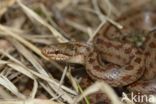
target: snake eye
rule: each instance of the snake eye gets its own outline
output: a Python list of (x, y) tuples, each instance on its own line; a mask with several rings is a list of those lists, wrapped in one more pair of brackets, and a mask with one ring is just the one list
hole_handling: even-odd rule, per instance
[(57, 50), (56, 49), (55, 54), (59, 54), (59, 50)]

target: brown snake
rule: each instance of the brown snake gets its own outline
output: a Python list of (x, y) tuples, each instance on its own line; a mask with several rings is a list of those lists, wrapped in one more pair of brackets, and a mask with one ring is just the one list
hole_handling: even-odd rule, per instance
[[(146, 92), (150, 91), (156, 93), (156, 86), (154, 78), (156, 75), (156, 32), (153, 27), (156, 26), (156, 9), (142, 8), (136, 8), (133, 10), (128, 11), (122, 14), (116, 21), (122, 25), (123, 29), (119, 29), (110, 23), (106, 23), (99, 31), (96, 35), (93, 40), (93, 45), (88, 45), (84, 43), (74, 42), (56, 44), (50, 47), (43, 48), (42, 53), (49, 58), (55, 60), (68, 60), (73, 57), (79, 56), (83, 59), (84, 57), (84, 63), (87, 72), (92, 79), (99, 80), (103, 80), (112, 86), (116, 87), (130, 85), (129, 89), (135, 90), (140, 88), (145, 85), (147, 90)], [(143, 34), (147, 34), (145, 40), (142, 46), (144, 48), (138, 48), (126, 41), (120, 41), (115, 39), (118, 37), (134, 34), (132, 33)], [(141, 77), (141, 81), (136, 82), (136, 81), (140, 79)], [(133, 82), (137, 83), (132, 84)]]

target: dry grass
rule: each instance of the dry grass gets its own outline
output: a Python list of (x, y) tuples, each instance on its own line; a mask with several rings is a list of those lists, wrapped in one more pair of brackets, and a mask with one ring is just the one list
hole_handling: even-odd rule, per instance
[[(84, 41), (90, 43), (97, 32), (102, 25), (104, 25), (105, 21), (108, 21), (115, 25), (119, 28), (122, 28), (122, 26), (113, 20), (115, 18), (123, 12), (122, 10), (124, 10), (130, 7), (134, 7), (148, 2), (148, 0), (138, 0), (137, 4), (130, 2), (129, 7), (118, 8), (123, 4), (120, 0), (119, 4), (115, 5), (116, 1), (102, 0), (64, 0), (60, 1), (56, 0), (17, 0), (0, 0), (0, 39), (4, 39), (9, 44), (5, 45), (0, 45), (0, 73), (0, 104), (64, 104), (65, 102), (69, 104), (77, 104), (86, 96), (95, 92), (100, 91), (106, 94), (110, 99), (113, 104), (133, 104), (124, 93), (125, 102), (121, 102), (120, 99), (109, 85), (104, 82), (95, 82), (92, 86), (88, 86), (86, 90), (82, 91), (80, 84), (79, 86), (80, 79), (72, 75), (70, 71), (74, 68), (67, 65), (63, 65), (47, 59), (47, 58), (42, 55), (40, 49), (53, 43), (60, 42), (67, 42), (71, 40), (79, 40)], [(85, 97), (86, 104), (90, 104), (89, 100)], [(127, 0), (128, 3), (132, 0)]]

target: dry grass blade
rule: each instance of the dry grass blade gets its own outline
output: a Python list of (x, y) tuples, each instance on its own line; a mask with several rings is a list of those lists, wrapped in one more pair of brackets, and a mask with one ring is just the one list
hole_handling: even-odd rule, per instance
[(117, 16), (121, 15), (120, 14), (119, 10), (114, 6), (110, 0), (100, 0), (99, 5), (102, 5), (100, 6), (103, 11), (107, 13), (108, 16), (112, 15), (110, 14), (113, 13)]
[[(92, 41), (94, 37), (100, 29), (104, 26), (105, 22), (106, 21), (102, 21), (101, 23), (93, 33), (92, 35), (87, 42), (88, 43), (90, 44)], [(114, 25), (118, 27), (116, 28), (122, 29), (123, 27), (123, 26), (115, 22), (107, 17), (106, 16), (106, 20), (107, 20), (113, 24)]]
[(41, 81), (39, 81), (39, 83), (45, 90), (46, 91), (50, 94), (52, 98), (56, 98), (57, 96), (57, 92), (56, 94), (53, 90), (52, 91), (50, 87), (43, 82)]
[[(11, 67), (17, 71), (18, 71), (31, 78), (32, 79), (33, 79), (33, 75), (31, 74), (33, 74), (38, 77), (44, 80), (49, 83), (52, 88), (56, 91), (57, 91), (59, 84), (59, 83), (54, 80), (51, 80), (50, 77), (46, 76), (47, 75), (42, 75), (36, 72), (31, 70), (31, 69), (28, 68), (20, 62), (13, 57), (7, 54), (6, 54), (9, 58), (15, 62), (19, 63), (18, 64), (10, 63), (6, 61), (1, 60), (1, 62), (0, 60), (1, 64), (6, 64)], [(72, 97), (71, 99), (69, 95), (68, 97), (68, 93), (67, 95), (66, 92), (62, 92), (64, 91), (60, 89), (60, 91), (56, 93), (60, 93), (58, 94), (63, 96), (60, 97), (65, 97), (64, 99), (70, 102), (72, 101)], [(61, 88), (70, 93), (76, 95), (77, 93), (72, 90), (71, 90), (68, 88), (62, 85)], [(36, 84), (35, 85), (36, 80), (34, 83), (34, 87), (32, 93), (30, 97), (34, 97), (34, 95), (36, 91), (37, 87), (35, 86)], [(0, 52), (3, 53), (3, 51)], [(18, 65), (19, 64), (21, 65)], [(30, 72), (32, 73), (29, 73)]]
[(13, 83), (8, 80), (5, 76), (1, 75), (0, 76), (0, 85), (2, 85), (3, 86), (14, 94), (19, 98), (21, 99), (25, 99), (26, 97), (22, 94), (21, 94)]
[[(7, 62), (7, 61), (0, 60), (1, 65), (2, 64), (6, 64), (17, 71), (22, 73), (32, 79), (34, 79), (33, 75), (31, 74), (33, 74), (38, 77), (50, 83), (51, 84), (55, 84), (51, 86), (54, 86), (52, 87), (56, 86), (55, 87), (54, 91), (55, 89), (56, 91), (59, 85), (59, 83), (55, 82), (57, 81), (52, 80), (48, 77), (43, 75), (40, 75), (40, 74), (25, 67), (24, 69), (22, 66), (21, 66), (17, 64)], [(66, 95), (65, 92), (60, 92), (63, 90), (61, 90), (57, 93), (65, 93), (62, 95), (64, 98), (64, 95), (66, 99), (64, 99), (70, 102), (73, 101), (71, 100), (73, 99)], [(68, 92), (72, 93), (73, 94), (77, 94), (75, 92), (71, 90), (64, 86), (61, 86), (61, 88), (62, 88)], [(37, 88), (35, 85), (35, 81), (34, 83), (34, 87), (30, 97), (34, 97), (34, 94), (37, 94), (35, 93)], [(30, 72), (32, 73), (29, 73)]]
[(97, 28), (92, 35), (88, 40), (87, 43), (90, 44), (92, 43), (94, 37), (102, 27), (105, 23), (105, 21), (103, 21)]
[(122, 29), (124, 27), (122, 25), (114, 21), (110, 18), (104, 15), (102, 15), (103, 18), (117, 27), (117, 28)]
[(89, 35), (91, 35), (92, 31), (90, 27), (85, 26), (74, 22), (70, 20), (66, 19), (65, 21), (66, 23), (74, 28), (76, 28), (76, 29), (81, 31)]
[[(37, 88), (38, 88), (38, 84), (35, 78), (33, 77), (34, 76), (29, 73), (28, 71), (20, 70), (21, 71), (21, 73), (25, 74), (25, 75), (29, 76), (29, 78), (30, 78), (34, 80), (34, 85), (31, 94), (30, 94), (30, 98), (34, 98), (36, 94), (37, 91)], [(16, 62), (17, 64), (22, 65), (20, 66), (21, 69), (21, 66), (26, 67), (22, 63), (13, 57), (12, 56), (2, 50), (0, 50), (0, 53), (4, 54), (6, 56), (9, 58), (13, 61)], [(16, 65), (10, 65), (10, 67), (15, 68), (16, 69)], [(5, 61), (2, 61), (2, 62), (5, 62)], [(18, 70), (15, 70), (18, 71)], [(18, 68), (17, 68), (18, 69)]]
[(9, 54), (3, 50), (0, 49), (0, 54), (2, 54), (6, 56), (11, 60), (16, 63), (20, 65), (24, 65), (22, 63)]
[(58, 90), (59, 92), (60, 88), (62, 85), (64, 81), (66, 73), (67, 73), (68, 67), (66, 66), (63, 73), (59, 84)]
[(38, 83), (36, 79), (34, 79), (34, 81), (33, 85), (34, 85), (31, 93), (30, 94), (29, 98), (30, 98), (34, 99), (36, 95), (38, 87)]
[(11, 95), (10, 94), (10, 93), (5, 90), (3, 89), (5, 88), (0, 87), (0, 93), (1, 99), (11, 99), (15, 98)]
[(109, 22), (116, 26), (117, 28), (122, 29), (124, 27), (122, 25), (116, 22), (107, 16), (106, 16), (103, 14), (101, 12), (97, 3), (97, 0), (92, 0), (93, 4), (94, 7), (96, 12), (95, 12), (98, 16), (102, 22), (108, 21)]
[(5, 36), (10, 36), (14, 38), (22, 43), (33, 51), (40, 56), (45, 59), (48, 60), (47, 58), (42, 55), (40, 49), (35, 46), (31, 43), (23, 38), (19, 35), (15, 33), (5, 26), (4, 26), (0, 24), (0, 30), (4, 32), (5, 34)]
[(66, 72), (68, 73), (66, 74), (70, 81), (73, 87), (76, 91), (77, 92), (78, 92), (78, 88), (76, 80), (71, 74), (71, 73)]
[(19, 42), (12, 39), (10, 39), (11, 43), (15, 46), (19, 53), (23, 55), (36, 69), (38, 72), (44, 75), (48, 76), (47, 72), (45, 70), (40, 64), (37, 60), (37, 57), (31, 52), (27, 49), (21, 44)]
[(101, 21), (106, 21), (103, 17), (101, 12), (98, 6), (97, 1), (98, 0), (92, 0), (92, 3), (97, 14), (97, 15)]
[(110, 99), (112, 103), (113, 104), (122, 104), (117, 96), (113, 90), (109, 85), (104, 82), (96, 82), (96, 83), (86, 89), (83, 94), (78, 97), (74, 102), (74, 104), (77, 104), (83, 97), (96, 92), (100, 90), (101, 91), (107, 95)]
[[(23, 38), (16, 34), (11, 31), (7, 31), (10, 29), (6, 29), (8, 28), (2, 25), (0, 25), (0, 29), (5, 32), (5, 34), (9, 35), (9, 36), (13, 37), (19, 41), (32, 50), (39, 55), (46, 59), (42, 54), (41, 55), (40, 49), (39, 49), (35, 46)], [(50, 81), (50, 86), (53, 87), (55, 87), (54, 91), (55, 89), (56, 91), (59, 85), (56, 81), (48, 79), (50, 78), (46, 75), (43, 76), (33, 71), (34, 73), (33, 74), (37, 75), (41, 78), (47, 81), (48, 80), (50, 80)], [(69, 96), (67, 95), (69, 94), (65, 94), (66, 92), (61, 92), (64, 90), (60, 90), (62, 91), (59, 91), (60, 95), (62, 95), (62, 97), (66, 97), (64, 99), (69, 101), (67, 102), (71, 102), (72, 100), (73, 99)], [(61, 88), (62, 88), (66, 91), (71, 93), (72, 94), (76, 95), (77, 93), (74, 91), (64, 86), (61, 86)], [(53, 85), (51, 85), (51, 84), (55, 84)], [(60, 93), (64, 93), (62, 94)]]
[(0, 60), (0, 64), (7, 64), (8, 66), (21, 73), (32, 79), (35, 79), (35, 77), (26, 69), (22, 67), (22, 66), (15, 63), (7, 62), (9, 61)]
[(20, 65), (13, 63), (1, 60), (0, 59), (0, 64), (6, 64), (13, 69), (27, 76), (33, 80), (34, 80), (34, 84), (33, 82), (34, 85), (32, 91), (30, 95), (30, 98), (34, 98), (36, 94), (38, 86), (38, 84), (35, 78), (27, 69), (28, 68), (25, 68)]
[[(38, 73), (29, 69), (26, 70), (28, 70), (33, 73), (35, 73), (33, 74), (44, 80), (52, 83), (52, 84), (56, 84), (54, 85), (59, 86), (59, 82), (58, 84), (55, 80), (50, 80), (52, 79), (48, 77), (50, 76), (45, 75), (41, 75)], [(1, 53), (5, 55), (10, 59), (20, 65), (26, 68), (26, 66), (21, 63), (21, 62), (17, 60), (13, 57), (10, 55), (6, 53), (2, 50), (0, 50)], [(70, 92), (72, 94), (76, 95), (78, 94), (74, 91), (69, 89), (64, 86), (61, 87), (68, 92)], [(7, 64), (9, 62), (5, 61), (1, 61), (3, 65), (4, 64)], [(31, 76), (28, 77), (33, 79), (33, 77), (30, 73)], [(26, 76), (27, 76), (30, 75), (25, 73)], [(24, 71), (20, 71), (22, 72)], [(57, 86), (57, 88), (58, 88), (58, 87)], [(23, 74), (24, 74), (24, 73), (23, 73)]]
[[(12, 45), (13, 43), (14, 45), (19, 52), (34, 66), (37, 70), (37, 71), (43, 75), (47, 76), (48, 78), (49, 76), (45, 70), (39, 63), (36, 59), (36, 57), (23, 46), (19, 43), (17, 41), (11, 40), (12, 41)], [(55, 88), (53, 84), (53, 86), (54, 88), (52, 89), (57, 89), (61, 86), (60, 85), (56, 88), (56, 86)], [(51, 78), (51, 79), (55, 81), (55, 79)], [(70, 90), (69, 88), (68, 92)], [(68, 89), (67, 87), (66, 89)], [(64, 91), (63, 93), (65, 93)]]
[[(46, 81), (47, 82), (51, 83), (57, 86), (58, 89), (59, 83), (55, 82), (57, 81), (51, 80), (51, 78), (44, 75), (42, 75), (34, 71), (30, 70), (31, 72), (32, 73), (36, 76)], [(74, 95), (76, 95), (78, 94), (74, 91), (64, 86), (61, 86), (61, 88)]]
[(25, 100), (0, 100), (0, 104), (64, 104), (62, 103), (58, 103), (50, 100), (36, 99), (29, 99)]
[[(46, 82), (50, 83), (51, 88), (52, 87), (57, 87), (54, 89), (56, 92), (59, 85), (56, 81), (52, 80), (48, 77), (43, 75), (41, 75), (38, 73), (34, 71), (30, 70), (34, 75), (46, 81)], [(61, 93), (59, 95), (64, 98), (64, 100), (68, 102), (70, 104), (71, 104), (72, 100), (73, 102), (72, 97), (68, 96), (70, 95), (65, 93), (66, 92), (63, 93), (61, 89), (56, 93)], [(72, 94), (76, 95), (78, 93), (76, 93), (68, 88), (64, 86), (61, 86), (61, 88)]]
[(18, 3), (27, 15), (31, 18), (37, 21), (43, 25), (44, 26), (48, 28), (56, 38), (59, 42), (67, 42), (69, 41), (65, 38), (54, 28), (45, 21), (43, 20), (45, 19), (43, 19), (37, 14), (29, 8), (23, 4), (22, 3), (20, 0), (17, 0)]
[[(49, 84), (53, 90), (54, 90), (60, 95), (63, 95), (61, 97), (65, 98), (63, 99), (65, 100), (69, 100), (67, 101), (71, 102), (72, 98), (70, 98), (70, 97), (67, 93), (62, 90), (63, 88), (64, 90), (70, 93), (75, 95), (76, 93), (72, 90), (71, 90), (68, 88), (62, 85), (61, 87), (62, 89), (61, 89), (57, 92), (58, 86), (59, 88), (59, 83), (56, 82), (55, 79), (51, 80), (53, 79), (49, 77), (47, 73), (43, 74), (40, 74), (25, 67), (26, 69), (27, 70), (28, 70), (33, 74), (38, 77), (44, 80), (49, 83)], [(29, 56), (33, 57), (30, 53), (31, 52), (29, 52), (20, 44), (16, 41), (17, 42), (13, 41), (13, 45), (14, 43), (16, 47), (19, 51), (20, 50), (21, 53), (28, 59), (28, 58), (30, 59), (32, 58), (28, 57)], [(19, 65), (25, 66), (23, 64), (19, 62), (15, 59), (7, 54), (7, 57), (8, 55), (11, 60), (12, 58), (12, 60), (17, 62), (21, 64)], [(38, 88), (34, 87), (35, 88), (32, 92), (31, 97), (34, 97), (34, 95), (36, 91), (36, 89)], [(25, 71), (20, 70), (23, 72)], [(34, 60), (36, 58), (32, 59)], [(33, 62), (32, 64), (34, 64)], [(26, 75), (28, 75), (27, 73)]]
[[(51, 87), (55, 87), (53, 89), (57, 91), (59, 85), (60, 84), (53, 79), (52, 81), (51, 79), (49, 76), (42, 74), (40, 74), (36, 72), (26, 68), (25, 66), (25, 68), (31, 72), (31, 73), (40, 78), (44, 80), (49, 83)], [(78, 94), (74, 91), (62, 85), (61, 88), (68, 92), (72, 94), (76, 95)], [(6, 55), (12, 60), (15, 62), (16, 62), (21, 65), (24, 66), (24, 65), (8, 54), (5, 53), (5, 55)], [(64, 97), (65, 96), (65, 92), (62, 92), (62, 90), (61, 90), (58, 92), (56, 93), (60, 93), (61, 96), (61, 93), (64, 93)], [(20, 46), (19, 45), (18, 43), (19, 48), (20, 47), (21, 47), (20, 50), (22, 48), (23, 49), (22, 47)], [(70, 99), (70, 97), (66, 97), (69, 99)], [(4, 53), (2, 50), (1, 53)], [(51, 85), (52, 84), (54, 85)]]

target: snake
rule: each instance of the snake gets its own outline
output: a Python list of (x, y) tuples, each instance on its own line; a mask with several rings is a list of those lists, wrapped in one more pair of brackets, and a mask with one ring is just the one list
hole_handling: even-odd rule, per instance
[[(152, 92), (156, 94), (156, 79), (155, 81), (156, 73), (156, 32), (155, 28), (156, 24), (156, 9), (149, 7), (148, 8), (144, 7), (142, 8), (138, 7), (127, 11), (121, 14), (115, 21), (122, 25), (124, 27), (120, 29), (109, 22), (106, 22), (99, 30), (96, 34), (91, 44), (80, 42), (73, 41), (71, 42), (53, 44), (53, 45), (42, 48), (41, 51), (43, 55), (52, 60), (61, 61), (69, 61), (74, 59), (82, 64), (84, 64), (86, 71), (90, 77), (94, 80), (98, 80), (106, 82), (113, 87), (118, 87), (127, 86), (132, 91), (136, 90), (140, 90), (146, 93)], [(135, 46), (135, 45), (128, 41), (126, 37), (133, 34), (140, 35), (145, 38), (145, 39), (140, 47)], [(122, 39), (119, 38), (122, 37)]]

